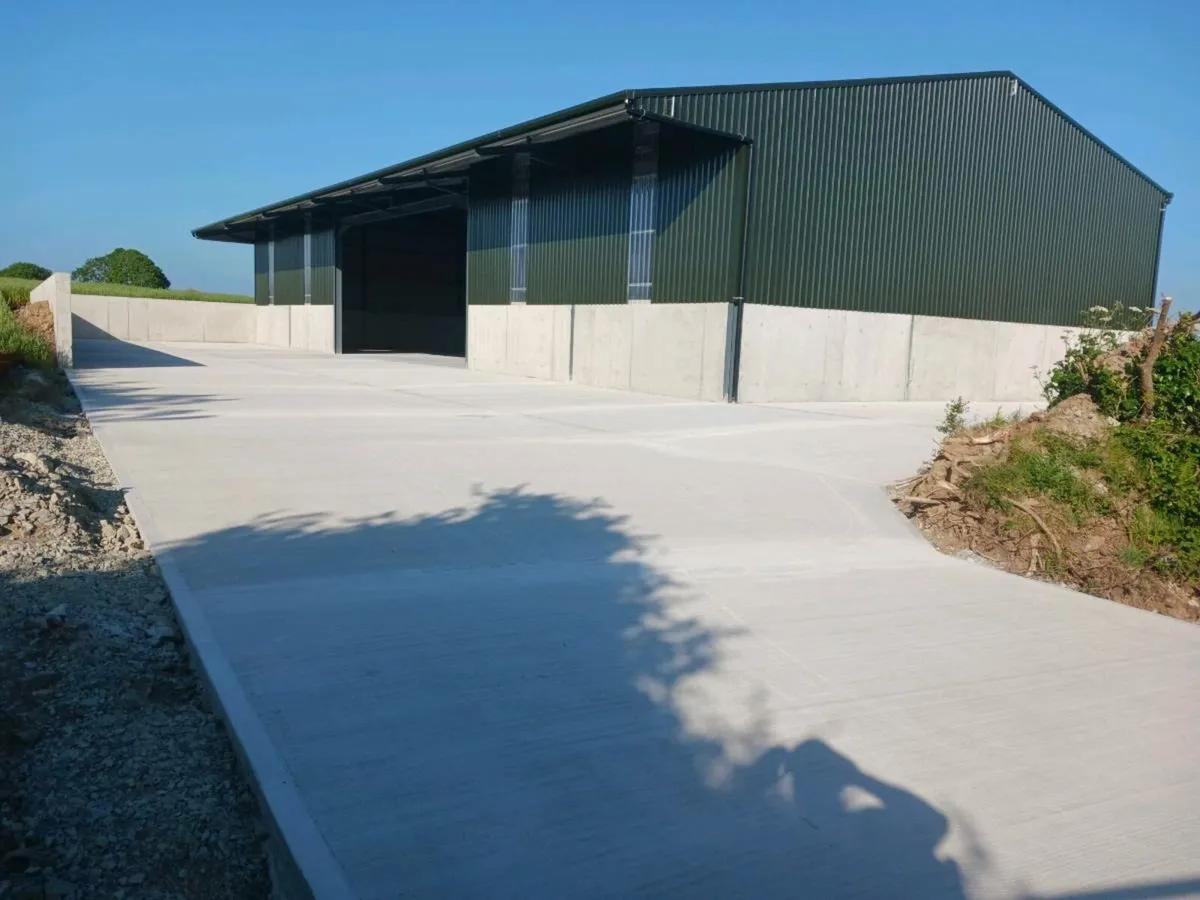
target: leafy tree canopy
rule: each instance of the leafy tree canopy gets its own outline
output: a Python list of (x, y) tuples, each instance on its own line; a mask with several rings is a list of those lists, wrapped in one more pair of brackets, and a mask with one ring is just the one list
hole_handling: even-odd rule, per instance
[(50, 277), (52, 271), (42, 266), (28, 262), (15, 262), (0, 270), (0, 277), (5, 277), (36, 280), (40, 282)]
[(150, 258), (140, 251), (133, 249), (118, 248), (106, 255), (89, 259), (72, 273), (73, 280), (81, 282), (120, 284), (165, 289), (170, 287), (170, 282), (162, 271)]

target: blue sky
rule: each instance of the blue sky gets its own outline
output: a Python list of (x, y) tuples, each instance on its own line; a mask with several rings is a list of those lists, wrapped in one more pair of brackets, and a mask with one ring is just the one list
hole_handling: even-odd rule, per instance
[(832, 4), (777, 0), (572, 3), (519, 0), (507, 3), (272, 0), (201, 0), (197, 3), (44, 0), (4, 5), (0, 25), (8, 52), (0, 82), (0, 105), (8, 125), (0, 142), (0, 265), (22, 258), (63, 270), (119, 245), (148, 251), (178, 287), (250, 292), (252, 255), (245, 247), (195, 241), (190, 228), (394, 162), (623, 87), (841, 78), (1010, 68), (1176, 195), (1167, 215), (1160, 284), (1185, 308), (1200, 308), (1200, 4), (1190, 0), (941, 2), (918, 0)]

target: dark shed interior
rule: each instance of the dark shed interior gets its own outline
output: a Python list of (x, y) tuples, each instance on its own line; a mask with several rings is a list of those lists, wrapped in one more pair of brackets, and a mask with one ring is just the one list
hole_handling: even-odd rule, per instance
[(461, 209), (445, 209), (349, 227), (342, 238), (342, 352), (405, 352), (455, 356), (465, 356), (466, 328), (466, 212)]

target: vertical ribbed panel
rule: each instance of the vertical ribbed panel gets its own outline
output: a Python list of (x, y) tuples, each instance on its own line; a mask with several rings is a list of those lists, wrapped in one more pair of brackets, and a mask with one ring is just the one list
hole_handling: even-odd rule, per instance
[[(747, 300), (758, 303), (1074, 325), (1092, 304), (1148, 304), (1153, 296), (1162, 193), (1033, 94), (1004, 76), (680, 94), (672, 99), (676, 118), (751, 137), (755, 142)], [(647, 97), (646, 107), (665, 114), (671, 110), (672, 97)], [(700, 254), (704, 240), (697, 235), (694, 253)]]
[(745, 191), (745, 173), (735, 162), (740, 145), (696, 133), (666, 128), (660, 139), (657, 208), (657, 232), (653, 271), (653, 298), (655, 302), (723, 302), (736, 295), (742, 231), (741, 213)]
[(632, 129), (613, 128), (564, 142), (557, 157), (535, 158), (531, 176), (527, 302), (541, 304), (601, 304), (626, 302), (627, 294), (630, 200), (632, 177)]
[(477, 167), (471, 172), (467, 226), (467, 282), (468, 304), (508, 304), (510, 298), (511, 172), (501, 164), (507, 160)]
[(304, 305), (304, 298), (303, 270), (304, 266), (304, 235), (301, 233), (275, 237), (275, 305)]
[(315, 305), (330, 305), (334, 303), (336, 273), (335, 232), (331, 230), (312, 231), (311, 238), (311, 303)]
[(268, 305), (269, 301), (269, 243), (266, 239), (255, 242), (254, 249), (254, 297), (256, 305)]

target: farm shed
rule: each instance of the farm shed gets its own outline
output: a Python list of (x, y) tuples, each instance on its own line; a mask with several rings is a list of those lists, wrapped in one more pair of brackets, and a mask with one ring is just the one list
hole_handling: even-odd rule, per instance
[(288, 331), (277, 343), (333, 347), (336, 352), (386, 351), (465, 355), (468, 366), (482, 370), (702, 399), (780, 400), (973, 399), (1022, 400), (1037, 394), (1032, 369), (1049, 367), (1061, 352), (1061, 334), (1095, 304), (1146, 305), (1153, 302), (1164, 211), (1172, 196), (1012, 73), (1001, 71), (924, 77), (623, 91), (194, 230), (197, 238), (254, 244), (256, 303), (285, 308), (264, 327)]

